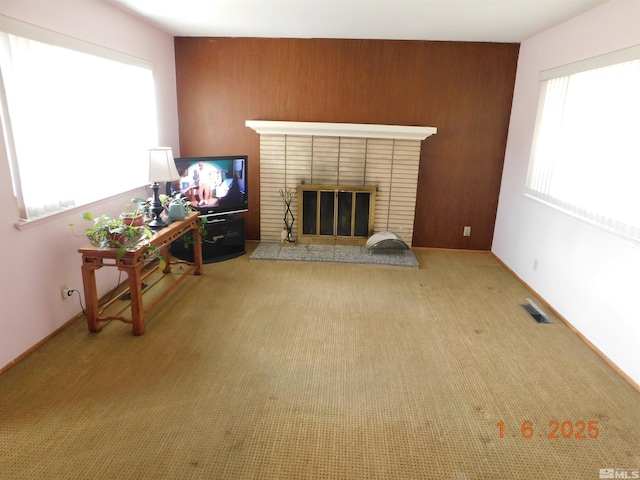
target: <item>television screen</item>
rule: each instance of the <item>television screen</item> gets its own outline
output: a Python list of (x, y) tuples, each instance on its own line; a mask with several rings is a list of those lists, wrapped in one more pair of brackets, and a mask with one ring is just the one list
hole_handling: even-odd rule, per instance
[(203, 215), (213, 215), (248, 211), (247, 180), (247, 155), (236, 155), (236, 156), (196, 157), (180, 157), (175, 159), (176, 168), (181, 176), (180, 180), (167, 184), (168, 194), (179, 192), (190, 201), (191, 205)]

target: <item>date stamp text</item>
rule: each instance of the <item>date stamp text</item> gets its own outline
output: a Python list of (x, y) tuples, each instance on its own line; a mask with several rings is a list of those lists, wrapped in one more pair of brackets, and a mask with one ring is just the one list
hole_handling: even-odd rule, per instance
[(559, 421), (553, 420), (549, 422), (547, 426), (534, 425), (532, 421), (526, 420), (517, 428), (508, 428), (503, 421), (497, 422), (500, 438), (511, 437), (515, 437), (528, 439), (535, 437), (545, 437), (551, 439), (596, 439), (600, 434), (599, 426), (597, 421)]

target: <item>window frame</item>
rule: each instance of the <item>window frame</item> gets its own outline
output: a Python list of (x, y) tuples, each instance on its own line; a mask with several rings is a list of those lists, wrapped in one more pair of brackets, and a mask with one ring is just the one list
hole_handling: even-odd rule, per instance
[[(569, 207), (562, 205), (563, 200), (557, 197), (553, 197), (543, 190), (532, 185), (536, 167), (537, 151), (539, 147), (538, 138), (541, 128), (541, 119), (543, 115), (546, 97), (549, 93), (546, 82), (564, 78), (569, 78), (574, 75), (605, 67), (609, 67), (633, 61), (640, 61), (640, 44), (568, 64), (541, 71), (539, 75), (540, 86), (537, 111), (524, 190), (525, 197), (543, 204), (555, 210), (569, 215), (579, 220), (636, 243), (640, 243), (640, 225), (621, 223), (624, 227), (620, 228), (609, 224), (617, 220), (609, 216), (598, 215), (594, 210), (587, 213), (581, 212), (588, 209), (575, 204)], [(607, 218), (609, 223), (600, 220)]]
[[(110, 48), (34, 25), (26, 23), (0, 14), (0, 31), (30, 40), (82, 53), (128, 65), (145, 69), (150, 72), (155, 93), (155, 62)], [(45, 222), (60, 215), (67, 214), (75, 210), (86, 209), (92, 205), (102, 202), (108, 199), (126, 195), (130, 198), (132, 192), (138, 191), (145, 186), (142, 182), (139, 187), (132, 188), (128, 186), (103, 198), (92, 200), (82, 204), (78, 204), (40, 216), (28, 218), (22, 194), (19, 165), (11, 128), (11, 121), (5, 95), (1, 94), (0, 101), (1, 116), (5, 119), (0, 126), (0, 139), (3, 143), (4, 147), (0, 153), (0, 161), (6, 159), (9, 166), (11, 180), (17, 205), (16, 212), (17, 222), (13, 225), (20, 230)], [(155, 106), (156, 132), (159, 131), (159, 124), (157, 93), (153, 94)], [(0, 88), (4, 89), (2, 76), (0, 76)], [(150, 149), (156, 145), (149, 145)], [(156, 144), (158, 134), (156, 133)]]

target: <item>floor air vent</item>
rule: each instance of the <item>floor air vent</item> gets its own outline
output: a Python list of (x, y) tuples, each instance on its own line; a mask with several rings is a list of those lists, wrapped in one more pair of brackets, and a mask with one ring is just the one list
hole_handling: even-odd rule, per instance
[(545, 324), (551, 324), (551, 321), (531, 299), (527, 299), (527, 304), (521, 305), (526, 312), (538, 323)]

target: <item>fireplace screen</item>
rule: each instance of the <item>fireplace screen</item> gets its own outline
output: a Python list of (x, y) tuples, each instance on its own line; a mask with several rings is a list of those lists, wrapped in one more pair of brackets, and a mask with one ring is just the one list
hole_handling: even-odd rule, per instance
[(299, 207), (300, 229), (297, 240), (301, 243), (325, 243), (355, 245), (363, 245), (373, 231), (374, 205), (376, 187), (325, 186), (317, 185), (302, 185), (298, 187), (299, 197)]

